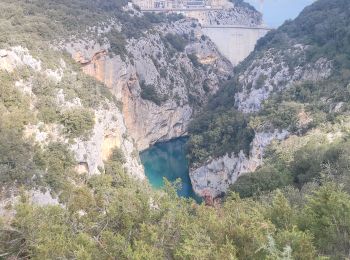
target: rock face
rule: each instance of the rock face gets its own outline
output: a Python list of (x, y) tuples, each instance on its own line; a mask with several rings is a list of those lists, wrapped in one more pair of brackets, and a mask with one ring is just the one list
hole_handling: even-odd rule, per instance
[[(259, 111), (261, 107), (261, 103), (268, 98), (273, 91), (278, 91), (287, 88), (293, 84), (298, 82), (309, 81), (316, 81), (328, 78), (331, 74), (332, 70), (332, 62), (324, 58), (321, 58), (313, 63), (308, 63), (305, 61), (306, 57), (305, 52), (307, 47), (300, 44), (296, 44), (292, 48), (281, 51), (282, 50), (270, 49), (268, 50), (254, 59), (238, 77), (239, 82), (244, 89), (235, 95), (235, 101), (238, 106), (238, 109), (246, 113), (249, 113)], [(289, 60), (292, 57), (296, 58), (296, 66), (291, 66)]]
[[(141, 38), (128, 40), (127, 49), (129, 55), (122, 59), (121, 56), (112, 56), (108, 54), (108, 45), (102, 46), (95, 42), (88, 41), (84, 42), (72, 42), (64, 47), (79, 62), (83, 65), (84, 72), (105, 83), (123, 104), (123, 113), (128, 132), (135, 141), (139, 150), (145, 149), (157, 142), (181, 136), (186, 134), (187, 125), (196, 108), (205, 102), (209, 94), (217, 91), (219, 83), (229, 78), (233, 69), (230, 63), (218, 53), (215, 46), (208, 38), (204, 36), (199, 25), (195, 20), (184, 19), (170, 24), (161, 24)], [(183, 50), (175, 50), (167, 35), (175, 35), (182, 38), (187, 43)], [(146, 100), (142, 93), (145, 87), (152, 88), (159, 101)], [(85, 46), (90, 46), (86, 50)]]
[[(57, 142), (67, 143), (74, 154), (78, 163), (77, 168), (80, 171), (87, 171), (90, 175), (99, 173), (99, 169), (104, 167), (103, 161), (107, 160), (114, 148), (119, 147), (123, 152), (126, 159), (125, 168), (134, 176), (141, 179), (145, 177), (143, 172), (143, 168), (140, 163), (132, 141), (127, 135), (127, 131), (121, 111), (111, 102), (106, 101), (105, 105), (99, 108), (94, 110), (95, 118), (95, 124), (92, 133), (88, 138), (80, 139), (75, 139), (73, 143), (68, 141), (62, 134), (62, 126), (57, 124), (46, 125), (40, 121), (35, 125), (27, 125), (24, 132), (25, 138), (33, 138), (36, 143), (44, 146), (51, 142)], [(64, 73), (73, 73), (65, 71), (65, 64), (61, 60), (61, 67), (55, 71), (48, 69), (44, 71), (41, 66), (41, 61), (32, 57), (27, 49), (18, 46), (5, 50), (0, 50), (0, 69), (10, 72), (18, 68), (25, 66), (29, 67), (35, 71), (44, 75), (50, 80), (60, 81)], [(67, 102), (62, 88), (56, 93), (56, 104), (62, 110), (78, 107), (82, 107), (82, 103), (79, 98), (75, 98)], [(26, 95), (30, 96), (31, 103), (35, 103), (36, 98), (32, 90), (32, 83), (30, 78), (28, 81), (21, 80), (16, 83), (16, 87), (23, 91)]]
[(126, 126), (125, 126), (122, 114), (120, 112), (115, 106), (112, 106), (108, 109), (102, 109), (95, 111), (96, 122), (91, 136), (88, 141), (80, 140), (71, 146), (71, 148), (75, 155), (80, 167), (85, 166), (89, 174), (94, 174), (99, 172), (99, 167), (103, 168), (104, 164), (103, 162), (108, 160), (111, 155), (114, 148), (119, 148), (123, 151), (126, 161), (124, 165), (129, 174), (139, 179), (144, 179), (145, 177), (143, 172), (143, 168), (138, 160), (138, 152), (135, 153), (136, 149), (127, 134)]
[(263, 22), (261, 13), (257, 12), (254, 8), (248, 8), (244, 6), (238, 5), (234, 5), (229, 2), (225, 9), (219, 10), (211, 10), (199, 12), (200, 11), (191, 11), (185, 12), (185, 15), (197, 19), (201, 25), (242, 25), (255, 27), (261, 25)]
[(226, 192), (229, 186), (236, 181), (239, 176), (245, 173), (256, 171), (256, 168), (262, 164), (262, 159), (265, 148), (275, 139), (283, 140), (289, 135), (287, 131), (278, 132), (280, 131), (276, 130), (273, 132), (266, 133), (268, 132), (257, 133), (252, 143), (252, 147), (249, 156), (247, 156), (241, 151), (237, 156), (233, 154), (226, 154), (225, 156), (211, 160), (201, 167), (190, 170), (190, 176), (194, 191), (200, 196), (214, 198), (219, 196)]
[[(0, 215), (3, 220), (10, 221), (15, 215), (15, 210), (14, 206), (20, 201), (20, 193), (19, 189), (15, 188), (3, 187), (0, 191)], [(40, 206), (55, 205), (59, 205), (58, 199), (53, 197), (48, 190), (44, 192), (39, 190), (31, 189), (26, 192), (28, 199), (34, 204)]]
[[(328, 78), (331, 74), (333, 66), (332, 62), (322, 57), (314, 63), (307, 62), (305, 52), (308, 47), (300, 44), (295, 44), (291, 48), (287, 48), (282, 51), (272, 48), (262, 53), (256, 52), (255, 55), (244, 62), (237, 76), (239, 84), (243, 89), (235, 95), (235, 102), (237, 109), (245, 113), (252, 113), (260, 110), (262, 102), (268, 98), (274, 92), (282, 90), (289, 87), (293, 84), (305, 81), (316, 81)], [(215, 158), (201, 166), (195, 169), (191, 169), (190, 175), (195, 192), (201, 196), (214, 197), (226, 192), (229, 186), (234, 183), (241, 174), (255, 171), (257, 167), (262, 164), (262, 157), (266, 146), (270, 144), (273, 139), (283, 139), (287, 137), (288, 131), (284, 130), (280, 133), (276, 131), (272, 133), (257, 133), (252, 143), (249, 157), (245, 156), (242, 152), (236, 156), (228, 154), (220, 158)], [(299, 114), (300, 127), (308, 123), (309, 119), (305, 113)], [(290, 64), (290, 59), (294, 59), (294, 65)]]

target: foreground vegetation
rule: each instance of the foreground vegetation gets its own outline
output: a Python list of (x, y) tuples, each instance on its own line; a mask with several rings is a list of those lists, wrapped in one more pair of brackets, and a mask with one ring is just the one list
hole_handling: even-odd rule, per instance
[(116, 171), (110, 174), (103, 174), (84, 181), (81, 185), (73, 187), (64, 199), (64, 205), (50, 206), (34, 206), (23, 194), (15, 209), (15, 215), (9, 226), (1, 223), (1, 238), (0, 249), (1, 255), (7, 257), (16, 256), (21, 258), (50, 259), (64, 258), (69, 259), (109, 259), (117, 257), (121, 259), (301, 259), (315, 259), (322, 256), (331, 259), (342, 259), (348, 257), (350, 228), (350, 195), (335, 183), (308, 184), (301, 190), (286, 188), (255, 199), (241, 199), (235, 194), (230, 194), (219, 209), (196, 204), (193, 200), (178, 199), (173, 186), (167, 185), (163, 192), (155, 193), (143, 184), (131, 180), (120, 172)]

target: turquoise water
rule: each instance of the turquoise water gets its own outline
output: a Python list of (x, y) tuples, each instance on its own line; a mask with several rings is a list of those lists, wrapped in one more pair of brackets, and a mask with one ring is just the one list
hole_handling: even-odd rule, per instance
[(165, 177), (172, 182), (180, 177), (182, 186), (178, 193), (179, 196), (196, 199), (198, 202), (198, 198), (195, 196), (189, 176), (189, 168), (185, 149), (187, 138), (179, 138), (166, 142), (158, 143), (146, 150), (140, 153), (140, 158), (145, 169), (145, 173), (152, 187), (159, 189), (164, 186), (163, 177)]

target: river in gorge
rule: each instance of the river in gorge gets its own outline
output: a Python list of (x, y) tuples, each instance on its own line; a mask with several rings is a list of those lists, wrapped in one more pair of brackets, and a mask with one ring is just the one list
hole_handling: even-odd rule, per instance
[(178, 190), (178, 195), (182, 197), (192, 198), (199, 202), (200, 200), (194, 193), (189, 176), (189, 167), (185, 149), (188, 138), (178, 138), (166, 142), (158, 143), (146, 150), (140, 153), (140, 158), (145, 170), (145, 173), (152, 187), (156, 189), (162, 188), (164, 184), (163, 177), (167, 178), (168, 180), (172, 182), (179, 178), (181, 179), (181, 189)]

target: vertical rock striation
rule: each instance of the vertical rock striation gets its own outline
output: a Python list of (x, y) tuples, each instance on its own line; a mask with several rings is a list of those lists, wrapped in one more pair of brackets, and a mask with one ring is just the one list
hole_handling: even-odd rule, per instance
[[(207, 101), (208, 94), (217, 92), (220, 82), (227, 80), (232, 74), (232, 66), (217, 50), (215, 46), (208, 38), (204, 36), (199, 25), (195, 20), (183, 19), (170, 24), (161, 24), (141, 38), (128, 40), (127, 47), (128, 55), (124, 57), (111, 55), (108, 51), (109, 44), (102, 46), (96, 42), (84, 41), (73, 41), (64, 47), (76, 60), (82, 64), (84, 72), (105, 83), (119, 100), (123, 103), (123, 114), (129, 134), (135, 141), (139, 150), (145, 149), (156, 142), (178, 137), (186, 134), (187, 125), (195, 110)], [(167, 35), (175, 35), (180, 38), (186, 43), (182, 50), (177, 50), (172, 45), (171, 39), (167, 39)], [(153, 98), (160, 101), (149, 100), (144, 97), (142, 92), (145, 87), (154, 89)]]

